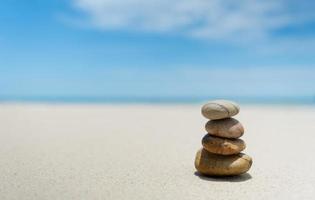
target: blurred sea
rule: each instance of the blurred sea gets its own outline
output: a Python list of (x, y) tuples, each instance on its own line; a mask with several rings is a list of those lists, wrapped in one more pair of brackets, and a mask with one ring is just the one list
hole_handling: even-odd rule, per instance
[(308, 97), (304, 96), (284, 97), (265, 96), (261, 97), (251, 97), (219, 96), (190, 97), (126, 97), (92, 96), (0, 96), (0, 103), (64, 103), (69, 104), (73, 103), (96, 104), (196, 104), (207, 101), (215, 99), (226, 99), (235, 101), (240, 103), (247, 104), (278, 104), (304, 105), (315, 105), (315, 96)]

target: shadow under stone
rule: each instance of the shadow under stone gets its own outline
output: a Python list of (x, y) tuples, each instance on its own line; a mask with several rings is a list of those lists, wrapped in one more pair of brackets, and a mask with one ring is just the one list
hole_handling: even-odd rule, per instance
[(207, 176), (200, 173), (196, 171), (194, 174), (196, 176), (203, 180), (207, 181), (220, 182), (242, 182), (247, 181), (251, 179), (252, 179), (252, 177), (249, 173), (245, 173), (240, 175), (232, 176)]

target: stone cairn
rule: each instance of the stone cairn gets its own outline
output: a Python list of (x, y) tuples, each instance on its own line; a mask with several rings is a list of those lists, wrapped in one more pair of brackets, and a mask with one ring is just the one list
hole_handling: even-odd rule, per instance
[(240, 108), (236, 103), (225, 100), (216, 100), (206, 103), (202, 108), (202, 115), (211, 120), (206, 123), (205, 127), (208, 134), (205, 135), (202, 140), (202, 146), (204, 147), (197, 152), (195, 160), (195, 167), (200, 174), (212, 176), (229, 176), (242, 174), (248, 171), (252, 164), (252, 158), (245, 154), (241, 153), (246, 147), (245, 142), (238, 138), (243, 135), (244, 129), (241, 123), (237, 120), (231, 117), (239, 113)]

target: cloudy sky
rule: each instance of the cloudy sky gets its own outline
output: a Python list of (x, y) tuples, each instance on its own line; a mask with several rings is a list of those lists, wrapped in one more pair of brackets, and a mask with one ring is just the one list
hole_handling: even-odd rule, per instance
[(14, 0), (3, 0), (0, 4), (0, 96), (124, 96), (133, 97), (228, 96), (315, 96), (315, 3), (307, 0), (174, 0), (47, 0), (30, 0), (26, 1)]

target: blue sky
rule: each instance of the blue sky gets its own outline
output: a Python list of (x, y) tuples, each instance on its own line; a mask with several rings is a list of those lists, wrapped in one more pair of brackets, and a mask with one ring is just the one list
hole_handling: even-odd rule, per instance
[(74, 0), (70, 1), (60, 0), (30, 0), (26, 1), (10, 0), (2, 0), (0, 6), (0, 96), (117, 96), (140, 97), (167, 97), (234, 96), (275, 96), (286, 97), (315, 95), (315, 3), (305, 0), (281, 0), (276, 2), (269, 0), (198, 0), (194, 1), (184, 0), (167, 1), (163, 0)]

